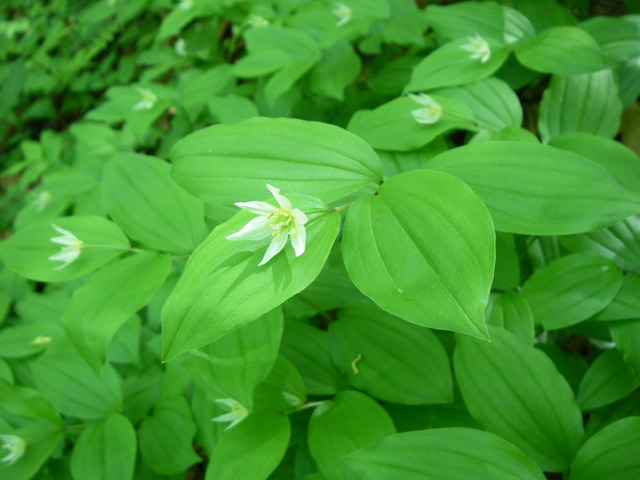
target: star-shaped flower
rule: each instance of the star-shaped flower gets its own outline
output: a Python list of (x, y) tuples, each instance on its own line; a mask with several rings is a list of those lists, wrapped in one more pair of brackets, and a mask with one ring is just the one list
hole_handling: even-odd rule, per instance
[(234, 399), (230, 398), (226, 398), (222, 399), (218, 399), (215, 401), (229, 407), (230, 408), (230, 412), (213, 418), (212, 421), (217, 422), (231, 422), (225, 429), (225, 431), (232, 428), (243, 420), (248, 416), (249, 412), (246, 408)]
[(26, 448), (26, 441), (20, 437), (12, 435), (0, 435), (0, 439), (3, 443), (2, 448), (7, 450), (10, 452), (2, 458), (2, 462), (8, 465), (12, 465), (19, 459), (23, 456)]
[(491, 55), (491, 50), (489, 45), (486, 40), (476, 33), (475, 37), (468, 37), (469, 43), (460, 46), (461, 49), (471, 52), (473, 54), (469, 57), (472, 59), (479, 59), (481, 63), (486, 63), (490, 59)]
[(346, 5), (341, 3), (337, 3), (332, 13), (339, 19), (336, 23), (336, 27), (341, 27), (346, 24), (351, 20), (353, 12), (351, 8)]
[(279, 189), (267, 184), (267, 188), (275, 198), (279, 206), (277, 207), (265, 202), (257, 201), (235, 203), (237, 206), (259, 216), (250, 221), (239, 231), (226, 237), (229, 240), (261, 240), (265, 238), (272, 237), (271, 243), (268, 247), (264, 256), (258, 266), (266, 263), (284, 248), (290, 236), (296, 257), (303, 254), (305, 250), (306, 232), (304, 225), (308, 220), (306, 215), (300, 210), (292, 207), (290, 200), (280, 194)]
[(60, 252), (48, 257), (48, 260), (55, 261), (59, 261), (64, 262), (60, 265), (53, 268), (56, 270), (60, 270), (66, 267), (77, 259), (85, 245), (85, 244), (69, 231), (61, 228), (54, 224), (50, 224), (56, 231), (63, 235), (50, 238), (51, 242), (62, 245)]
[(413, 110), (411, 112), (416, 122), (422, 124), (433, 124), (437, 122), (443, 114), (443, 109), (431, 96), (422, 93), (420, 94), (409, 94), (408, 96), (417, 103), (425, 107)]
[(157, 98), (155, 94), (151, 90), (139, 87), (135, 87), (142, 97), (142, 99), (131, 108), (135, 111), (146, 110), (151, 110), (155, 105)]

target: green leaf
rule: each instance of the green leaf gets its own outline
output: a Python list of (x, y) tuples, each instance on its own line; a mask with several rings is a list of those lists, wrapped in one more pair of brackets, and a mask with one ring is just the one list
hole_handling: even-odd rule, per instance
[(547, 142), (551, 139), (561, 134), (571, 132), (582, 132), (612, 138), (618, 133), (623, 108), (619, 97), (617, 84), (611, 69), (607, 69), (592, 73), (568, 75), (554, 75), (541, 101), (538, 122), (538, 127), (543, 142)]
[(537, 462), (543, 470), (554, 472), (566, 471), (583, 439), (582, 417), (570, 387), (545, 354), (521, 342), (510, 333), (502, 329), (491, 328), (492, 343), (488, 343), (466, 336), (457, 336), (454, 357), (454, 370), (464, 401), (475, 420), (488, 431), (499, 435), (519, 448)]
[(180, 396), (169, 396), (161, 398), (154, 408), (153, 415), (144, 419), (140, 428), (139, 435), (140, 448), (143, 459), (147, 466), (155, 472), (165, 475), (175, 475), (182, 472), (190, 466), (199, 461), (200, 457), (193, 451), (192, 443), (196, 428), (192, 418), (189, 406), (184, 398)]
[(595, 317), (596, 320), (602, 320), (606, 321), (617, 320), (624, 320), (640, 318), (640, 304), (636, 301), (640, 296), (640, 277), (634, 273), (629, 273), (624, 276), (622, 286), (610, 304)]
[(478, 81), (490, 76), (500, 68), (507, 58), (509, 53), (505, 48), (489, 39), (484, 39), (490, 44), (491, 54), (490, 59), (483, 64), (480, 59), (471, 58), (472, 53), (462, 48), (462, 47), (470, 42), (470, 38), (460, 38), (447, 43), (431, 53), (415, 66), (409, 83), (404, 90), (406, 92), (423, 91), (441, 87), (446, 87), (466, 84)]
[[(335, 212), (322, 215), (308, 224), (305, 254), (295, 258), (293, 251), (289, 246), (264, 266), (257, 266), (270, 239), (255, 241), (229, 241), (225, 237), (240, 230), (247, 221), (255, 217), (251, 213), (242, 211), (228, 221), (218, 226), (190, 257), (183, 275), (165, 304), (162, 315), (164, 344), (163, 351), (165, 362), (179, 354), (205, 345), (255, 319), (277, 306), (309, 285), (321, 270), (337, 235), (340, 222), (339, 213)], [(318, 200), (307, 197), (291, 197), (293, 204), (304, 211), (314, 208), (325, 208)]]
[[(55, 219), (51, 222), (31, 224), (15, 232), (11, 237), (0, 243), (0, 259), (7, 266), (21, 275), (33, 280), (48, 282), (62, 282), (81, 277), (89, 273), (118, 256), (129, 246), (128, 240), (118, 226), (102, 217), (92, 216), (75, 216)], [(61, 269), (56, 270), (62, 263), (47, 258), (61, 251), (62, 245), (51, 242), (51, 238), (62, 235), (53, 228), (52, 224), (69, 231), (85, 244), (78, 258), (72, 263)], [(105, 244), (114, 248), (102, 248)]]
[(589, 411), (607, 405), (623, 398), (636, 389), (640, 384), (633, 370), (624, 360), (620, 352), (614, 348), (599, 355), (586, 372), (580, 385), (577, 396), (578, 403), (583, 411)]
[(321, 61), (317, 63), (311, 72), (310, 77), (310, 87), (313, 92), (321, 95), (334, 98), (338, 100), (343, 100), (344, 96), (344, 89), (356, 79), (360, 73), (361, 69), (361, 62), (360, 58), (354, 51), (350, 43), (345, 40), (341, 40), (336, 42), (328, 48), (323, 50)]
[(508, 290), (517, 288), (520, 284), (520, 261), (513, 242), (512, 235), (498, 232), (496, 236), (496, 262), (492, 288), (500, 290)]
[(333, 401), (324, 402), (314, 410), (309, 424), (308, 441), (310, 452), (320, 471), (324, 476), (330, 479), (355, 480), (360, 478), (347, 463), (344, 456), (356, 450), (372, 446), (382, 439), (395, 433), (395, 428), (390, 418), (383, 408), (369, 397), (359, 392), (347, 390), (339, 393)]
[(118, 154), (106, 165), (103, 180), (103, 192), (109, 213), (116, 223), (132, 238), (154, 248), (165, 251), (179, 253), (191, 252), (205, 237), (207, 230), (204, 220), (204, 207), (202, 201), (194, 197), (182, 189), (170, 176), (170, 166), (159, 158), (139, 154), (122, 152)]
[(278, 119), (257, 118), (230, 125), (217, 125), (194, 132), (176, 143), (171, 154), (173, 165), (172, 176), (187, 190), (211, 204), (230, 205), (238, 201), (258, 199), (264, 197), (266, 183), (274, 184), (284, 192), (306, 194), (317, 197), (326, 202), (332, 202), (348, 196), (365, 187), (370, 188), (379, 182), (382, 177), (380, 162), (375, 153), (366, 143), (354, 135), (332, 125), (293, 119)]
[(91, 420), (101, 419), (111, 413), (120, 411), (122, 407), (122, 394), (120, 380), (115, 371), (110, 365), (105, 365), (100, 373), (95, 372), (69, 345), (60, 345), (57, 352), (43, 355), (31, 363), (31, 369), (34, 382), (37, 388), (43, 395), (60, 413), (73, 417)]
[(63, 324), (75, 346), (85, 359), (96, 368), (101, 365), (112, 337), (127, 319), (149, 302), (155, 292), (162, 286), (171, 268), (171, 261), (169, 257), (151, 253), (142, 253), (133, 255), (118, 261), (100, 270), (84, 285), (74, 292), (71, 303), (62, 318)]
[(348, 384), (331, 360), (329, 341), (327, 332), (303, 323), (294, 321), (287, 321), (283, 334), (281, 351), (285, 357), (292, 361), (302, 376), (307, 392), (311, 395), (335, 395), (338, 391), (348, 388)]
[(529, 345), (534, 344), (534, 317), (530, 306), (522, 292), (508, 291), (496, 297), (489, 305), (486, 312), (487, 318), (487, 324), (503, 328), (511, 332), (516, 338)]
[(250, 415), (240, 423), (223, 434), (212, 452), (205, 476), (205, 480), (235, 480), (240, 478), (256, 480), (266, 480), (282, 459), (289, 443), (290, 435), (290, 422), (286, 415), (270, 410), (261, 410)]
[(467, 106), (459, 101), (435, 95), (431, 97), (442, 107), (444, 112), (441, 118), (435, 124), (419, 124), (414, 118), (411, 112), (423, 107), (408, 97), (400, 97), (384, 104), (373, 110), (363, 110), (357, 111), (348, 124), (348, 129), (365, 140), (373, 147), (377, 149), (397, 151), (413, 150), (423, 147), (444, 133), (457, 128), (470, 128), (473, 124), (473, 115)]
[(133, 476), (136, 458), (137, 443), (135, 430), (127, 418), (117, 413), (111, 413), (103, 423), (95, 423), (90, 425), (83, 431), (74, 447), (71, 457), (71, 470), (74, 480), (131, 480)]
[(65, 337), (65, 332), (58, 323), (49, 321), (40, 321), (32, 323), (19, 322), (13, 326), (2, 328), (0, 331), (0, 357), (9, 358), (23, 358), (33, 356), (45, 350), (50, 343), (59, 339)]
[(626, 16), (614, 17), (597, 16), (588, 19), (580, 24), (580, 28), (586, 31), (598, 41), (604, 54), (610, 61), (617, 62), (622, 62), (630, 59), (636, 57), (640, 51), (640, 23), (637, 15), (624, 15)]
[(637, 453), (640, 448), (640, 417), (635, 416), (622, 419), (609, 425), (589, 438), (578, 452), (572, 465), (569, 480), (629, 480), (635, 477), (640, 470), (640, 458)]
[(374, 446), (356, 451), (346, 456), (347, 463), (366, 479), (391, 480), (401, 479), (406, 480), (543, 480), (545, 476), (536, 464), (516, 447), (499, 437), (489, 433), (467, 428), (439, 428), (397, 434), (386, 438)]
[(562, 257), (552, 262), (532, 275), (523, 286), (522, 293), (530, 306), (537, 323), (544, 325), (545, 329), (554, 330), (576, 324), (594, 315), (609, 304), (621, 287), (623, 279), (621, 272), (613, 262), (594, 254), (580, 253)]
[(293, 407), (300, 407), (306, 400), (306, 391), (303, 380), (295, 365), (282, 355), (278, 355), (275, 363), (265, 380), (258, 385), (254, 392), (254, 406), (257, 408), (266, 408), (281, 411), (289, 410)]
[(59, 414), (40, 392), (30, 388), (13, 385), (4, 379), (0, 378), (0, 407), (8, 412), (12, 414), (39, 420), (45, 420), (53, 424), (62, 426), (63, 422)]
[(464, 183), (449, 175), (433, 171), (412, 171), (395, 176), (381, 186), (376, 196), (363, 196), (350, 207), (344, 227), (342, 248), (346, 268), (355, 285), (382, 308), (393, 314), (418, 325), (461, 332), (487, 339), (484, 315), (493, 273), (495, 253), (495, 237), (491, 219), (485, 207)]
[(640, 181), (640, 159), (637, 154), (619, 142), (603, 137), (585, 133), (573, 132), (575, 133), (567, 133), (557, 136), (549, 141), (549, 145), (581, 155), (600, 165), (612, 174), (616, 180), (630, 190), (636, 190), (637, 186)]
[(258, 110), (254, 103), (249, 98), (234, 94), (230, 94), (223, 96), (216, 96), (207, 102), (207, 106), (212, 115), (221, 123), (236, 123), (250, 118), (259, 116)]
[(516, 56), (519, 62), (528, 68), (537, 72), (565, 75), (588, 73), (605, 69), (611, 66), (604, 57), (600, 47), (594, 38), (586, 32), (576, 27), (563, 26), (550, 28), (540, 33), (532, 40), (519, 46), (516, 50)]
[(26, 447), (23, 456), (14, 463), (10, 465), (4, 462), (0, 462), (0, 477), (13, 480), (28, 480), (35, 476), (42, 466), (47, 460), (63, 438), (63, 433), (58, 425), (53, 425), (47, 422), (36, 422), (14, 431), (6, 431), (0, 426), (0, 434), (5, 434), (12, 435), (22, 438), (26, 443)]
[[(621, 182), (601, 166), (586, 157), (547, 146), (527, 142), (503, 141), (462, 146), (448, 151), (429, 160), (428, 167), (446, 172), (458, 177), (468, 184), (486, 205), (491, 213), (497, 230), (523, 234), (546, 235), (577, 233), (595, 230), (612, 224), (640, 210), (640, 195), (622, 187)], [(585, 185), (589, 190), (589, 195), (585, 195)]]
[(577, 20), (574, 15), (566, 5), (560, 4), (555, 0), (517, 0), (516, 8), (525, 15), (533, 25), (536, 30), (540, 31), (550, 27), (576, 24)]
[(448, 356), (438, 340), (429, 329), (408, 323), (381, 310), (369, 302), (355, 303), (340, 310), (338, 320), (329, 324), (329, 337), (333, 361), (347, 378), (352, 386), (384, 401), (407, 404), (447, 403), (453, 401), (453, 389), (451, 371)]
[(634, 320), (632, 321), (619, 321), (610, 324), (610, 331), (613, 342), (616, 344), (616, 348), (623, 354), (624, 359), (635, 371), (637, 378), (640, 378), (640, 321)]
[(480, 126), (500, 130), (509, 126), (520, 126), (522, 122), (522, 108), (515, 92), (504, 82), (496, 78), (490, 78), (462, 86), (439, 89), (433, 93), (460, 101), (470, 109), (473, 116)]
[(281, 309), (277, 308), (257, 319), (227, 334), (199, 350), (193, 351), (190, 361), (194, 368), (198, 369), (201, 375), (222, 398), (232, 398), (251, 411), (253, 407), (253, 392), (257, 384), (265, 379), (271, 370), (276, 360), (283, 328), (283, 318)]

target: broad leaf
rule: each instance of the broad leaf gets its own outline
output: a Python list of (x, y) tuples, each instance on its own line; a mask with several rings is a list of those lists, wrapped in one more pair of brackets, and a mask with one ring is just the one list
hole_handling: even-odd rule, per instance
[(594, 315), (609, 304), (621, 287), (623, 279), (621, 272), (613, 262), (594, 254), (583, 253), (564, 256), (552, 262), (532, 275), (523, 286), (522, 294), (531, 307), (536, 322), (551, 330), (562, 328), (578, 323)]
[(523, 294), (519, 292), (508, 291), (494, 298), (487, 308), (487, 324), (503, 328), (511, 332), (516, 337), (527, 344), (532, 345), (534, 341), (534, 317), (530, 306)]
[[(164, 359), (169, 360), (179, 354), (208, 344), (233, 330), (254, 320), (302, 290), (312, 282), (322, 269), (339, 229), (340, 217), (337, 212), (323, 214), (307, 224), (307, 239), (305, 253), (296, 258), (290, 245), (265, 265), (258, 266), (270, 239), (255, 241), (232, 241), (224, 238), (240, 230), (244, 224), (256, 216), (243, 211), (216, 228), (191, 256), (183, 274), (164, 307), (162, 315), (163, 321)], [(309, 197), (291, 197), (294, 206), (304, 211), (326, 208), (318, 201)]]
[(222, 435), (211, 454), (205, 477), (206, 480), (235, 480), (241, 478), (256, 480), (266, 480), (282, 459), (289, 443), (290, 431), (290, 425), (288, 417), (284, 414), (269, 410), (262, 410), (254, 413)]
[(391, 313), (418, 325), (461, 332), (480, 337), (487, 338), (484, 315), (493, 273), (495, 253), (495, 237), (492, 223), (486, 208), (464, 183), (449, 175), (433, 171), (412, 171), (393, 177), (382, 185), (376, 195), (360, 197), (350, 208), (344, 228), (342, 247), (346, 268), (355, 285), (381, 307)]
[(255, 118), (235, 124), (213, 126), (194, 132), (176, 143), (171, 154), (173, 165), (172, 176), (187, 190), (211, 204), (229, 205), (239, 201), (263, 198), (265, 183), (270, 183), (288, 193), (302, 193), (317, 197), (326, 202), (332, 202), (348, 196), (365, 187), (372, 187), (382, 178), (379, 160), (371, 148), (362, 140), (350, 133), (331, 125), (294, 119)]
[(528, 68), (539, 72), (566, 75), (595, 72), (611, 66), (604, 57), (596, 40), (583, 30), (576, 27), (564, 26), (560, 27), (553, 27), (543, 31), (530, 41), (520, 46), (515, 50), (518, 61)]
[(14, 463), (10, 464), (4, 461), (0, 462), (0, 478), (15, 480), (28, 480), (34, 477), (51, 455), (58, 445), (63, 439), (63, 433), (60, 426), (51, 424), (47, 422), (35, 422), (14, 431), (8, 431), (0, 426), (0, 436), (5, 434), (17, 436), (26, 442), (26, 447), (23, 455), (19, 460)]
[(96, 368), (102, 364), (110, 340), (123, 323), (137, 311), (145, 306), (157, 290), (161, 287), (169, 272), (171, 261), (169, 257), (151, 253), (143, 253), (127, 257), (100, 270), (84, 285), (74, 292), (71, 303), (62, 318), (63, 324), (78, 351)]
[(487, 430), (497, 434), (515, 445), (532, 458), (546, 471), (559, 472), (566, 470), (583, 440), (582, 416), (569, 385), (545, 354), (521, 342), (510, 333), (501, 329), (491, 328), (492, 343), (488, 343), (466, 336), (458, 336), (454, 359), (455, 374), (465, 403), (475, 420)]
[(133, 479), (137, 448), (136, 432), (128, 419), (120, 414), (113, 413), (102, 423), (94, 423), (88, 426), (82, 433), (75, 444), (71, 458), (71, 471), (75, 480), (129, 480)]
[(468, 428), (440, 428), (395, 434), (386, 438), (374, 446), (356, 451), (346, 456), (347, 463), (362, 475), (362, 479), (391, 480), (514, 480), (543, 480), (545, 476), (535, 462), (510, 443), (493, 434)]
[(635, 477), (640, 470), (640, 457), (637, 453), (640, 449), (640, 417), (635, 416), (619, 420), (609, 425), (589, 438), (578, 452), (572, 465), (569, 480), (629, 480)]
[[(640, 210), (640, 194), (623, 187), (623, 181), (595, 162), (583, 156), (551, 147), (527, 142), (504, 141), (469, 145), (452, 149), (431, 159), (426, 166), (457, 176), (470, 186), (489, 208), (497, 230), (525, 234), (548, 235), (576, 233), (595, 230), (612, 224)], [(588, 185), (589, 195), (584, 194)]]
[[(429, 329), (406, 322), (379, 309), (373, 304), (363, 302), (351, 305), (341, 310), (337, 321), (330, 323), (329, 334), (331, 353), (334, 362), (353, 386), (379, 399), (390, 402), (407, 404), (447, 403), (453, 401), (453, 389), (451, 372), (448, 356), (438, 340)], [(402, 352), (402, 356), (398, 356), (398, 352)]]
[(62, 425), (62, 420), (59, 414), (40, 392), (30, 388), (13, 385), (4, 379), (0, 378), (0, 407), (11, 414), (38, 420), (45, 420), (53, 424)]
[[(17, 231), (6, 240), (0, 243), (0, 259), (7, 266), (21, 275), (33, 280), (48, 282), (61, 282), (84, 276), (118, 256), (129, 247), (128, 239), (117, 225), (101, 217), (91, 216), (74, 216), (55, 219), (51, 222), (31, 224)], [(51, 238), (62, 235), (53, 228), (52, 224), (68, 231), (85, 244), (76, 260), (63, 268), (57, 269), (63, 263), (47, 259), (51, 256), (60, 252), (63, 246), (52, 242)]]
[(572, 132), (582, 132), (612, 138), (617, 134), (620, 124), (620, 119), (622, 112), (622, 104), (619, 98), (617, 84), (611, 69), (591, 73), (559, 76), (553, 76), (540, 104), (538, 126), (542, 140), (546, 142), (560, 134)]
[(175, 253), (191, 252), (206, 235), (206, 227), (204, 221), (204, 209), (202, 201), (189, 194), (171, 178), (169, 165), (158, 158), (132, 153), (119, 153), (106, 165), (103, 180), (103, 192), (109, 213), (116, 222), (130, 237), (154, 248)]
[(380, 440), (395, 433), (395, 428), (390, 418), (383, 408), (372, 399), (364, 394), (354, 391), (346, 390), (338, 394), (333, 401), (326, 401), (316, 408), (310, 420), (308, 437), (309, 449), (321, 473), (326, 477), (332, 479), (355, 480), (360, 478), (347, 463), (344, 456), (356, 450), (372, 446)]

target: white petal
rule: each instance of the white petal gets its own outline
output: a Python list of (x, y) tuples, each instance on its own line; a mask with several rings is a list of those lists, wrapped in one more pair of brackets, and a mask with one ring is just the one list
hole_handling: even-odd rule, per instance
[(291, 242), (295, 252), (296, 258), (303, 254), (305, 250), (306, 234), (306, 228), (301, 224), (296, 226), (295, 233), (291, 234)]
[(272, 194), (277, 201), (281, 208), (289, 211), (292, 209), (292, 205), (290, 201), (279, 193), (280, 191), (279, 189), (268, 184), (266, 186)]
[(234, 204), (242, 209), (246, 210), (252, 213), (259, 215), (268, 214), (273, 212), (278, 209), (274, 206), (265, 202), (257, 201), (251, 201), (249, 202), (238, 202)]
[(424, 124), (433, 124), (437, 122), (442, 115), (442, 111), (426, 108), (419, 108), (421, 109), (412, 110), (411, 113), (417, 123)]
[(233, 234), (227, 236), (226, 239), (231, 240), (260, 240), (268, 237), (272, 235), (273, 229), (268, 225), (266, 216), (260, 216), (251, 220), (246, 224), (245, 224), (241, 230)]
[(284, 234), (274, 236), (272, 241), (267, 249), (265, 254), (258, 266), (262, 266), (266, 263), (283, 249), (287, 241), (288, 235)]
[(56, 261), (62, 261), (63, 264), (53, 268), (56, 270), (60, 270), (66, 267), (73, 262), (78, 258), (80, 254), (80, 250), (74, 249), (69, 249), (63, 248), (59, 253), (49, 256), (47, 260)]
[(295, 224), (298, 225), (304, 225), (308, 220), (307, 216), (300, 210), (298, 209), (293, 209), (291, 212), (295, 220)]

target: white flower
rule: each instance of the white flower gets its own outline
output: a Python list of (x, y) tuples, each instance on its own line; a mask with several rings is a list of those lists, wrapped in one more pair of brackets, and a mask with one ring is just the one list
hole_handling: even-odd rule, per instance
[(469, 57), (472, 59), (480, 59), (480, 63), (485, 63), (489, 60), (491, 56), (491, 52), (489, 44), (478, 34), (476, 33), (475, 37), (468, 37), (469, 43), (460, 46), (461, 49), (471, 52), (473, 54)]
[(304, 225), (308, 220), (306, 216), (301, 210), (293, 208), (291, 202), (279, 193), (279, 189), (267, 184), (266, 186), (276, 199), (279, 208), (268, 203), (259, 201), (243, 202), (236, 203), (237, 206), (259, 216), (251, 220), (239, 231), (226, 237), (229, 240), (261, 240), (272, 236), (272, 240), (259, 266), (264, 265), (284, 248), (289, 236), (297, 258), (305, 252), (306, 232)]
[(336, 6), (332, 12), (334, 15), (338, 17), (338, 21), (336, 23), (336, 27), (340, 27), (348, 23), (351, 19), (353, 13), (351, 8), (341, 3), (337, 3)]
[(216, 417), (211, 420), (217, 422), (231, 422), (225, 429), (225, 431), (232, 428), (243, 420), (248, 416), (249, 412), (245, 407), (235, 400), (231, 398), (227, 398), (223, 399), (217, 399), (216, 402), (226, 405), (230, 408), (230, 412)]
[(179, 38), (175, 41), (174, 45), (174, 49), (179, 56), (184, 57), (187, 55), (186, 50), (186, 42), (183, 38)]
[(191, 9), (193, 5), (193, 1), (191, 0), (182, 0), (178, 6), (180, 9), (185, 10), (189, 10)]
[(0, 439), (3, 443), (2, 448), (7, 450), (10, 452), (2, 458), (2, 462), (8, 465), (12, 465), (13, 464), (24, 455), (25, 450), (26, 446), (26, 441), (19, 437), (12, 435), (0, 435)]
[(142, 96), (142, 100), (141, 100), (133, 106), (133, 110), (137, 111), (142, 110), (151, 110), (154, 106), (157, 100), (156, 95), (150, 90), (140, 87), (136, 87), (136, 89), (140, 94)]
[(266, 27), (269, 25), (269, 21), (266, 19), (258, 15), (253, 14), (249, 17), (248, 21), (248, 25), (255, 28)]
[(56, 231), (62, 234), (61, 236), (52, 237), (50, 241), (54, 243), (62, 245), (61, 251), (59, 253), (49, 256), (47, 260), (56, 261), (61, 261), (63, 264), (53, 268), (56, 270), (60, 270), (66, 267), (77, 259), (85, 245), (84, 242), (80, 241), (77, 237), (70, 232), (55, 225), (51, 224)]
[(411, 112), (416, 122), (422, 124), (433, 124), (437, 122), (443, 114), (443, 109), (431, 96), (422, 93), (420, 94), (409, 94), (408, 96), (417, 103), (425, 107), (413, 110)]

